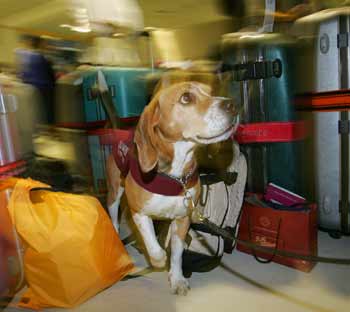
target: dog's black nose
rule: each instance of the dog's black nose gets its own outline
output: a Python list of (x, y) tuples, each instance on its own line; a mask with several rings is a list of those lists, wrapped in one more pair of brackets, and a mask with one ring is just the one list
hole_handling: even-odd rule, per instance
[(235, 106), (233, 100), (228, 98), (223, 98), (220, 104), (220, 108), (226, 112), (227, 113), (231, 114), (235, 114)]

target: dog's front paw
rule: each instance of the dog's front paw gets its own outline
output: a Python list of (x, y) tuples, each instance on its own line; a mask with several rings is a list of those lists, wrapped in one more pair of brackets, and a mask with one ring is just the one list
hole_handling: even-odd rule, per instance
[(150, 256), (150, 261), (153, 267), (158, 268), (164, 268), (166, 265), (167, 259), (167, 255), (166, 253), (162, 248), (156, 255)]
[(186, 296), (190, 288), (188, 280), (182, 276), (180, 277), (170, 273), (169, 276), (169, 280), (171, 288), (172, 293), (175, 294), (183, 296)]

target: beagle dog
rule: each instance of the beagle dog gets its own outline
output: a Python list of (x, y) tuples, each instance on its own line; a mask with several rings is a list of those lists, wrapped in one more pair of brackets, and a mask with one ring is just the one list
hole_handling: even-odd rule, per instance
[(237, 126), (238, 115), (233, 102), (228, 98), (212, 96), (213, 90), (209, 85), (194, 81), (184, 81), (160, 89), (145, 109), (141, 116), (134, 135), (134, 154), (143, 175), (152, 172), (180, 182), (183, 189), (176, 196), (172, 196), (153, 193), (140, 184), (131, 171), (123, 178), (113, 156), (108, 157), (107, 164), (108, 206), (113, 223), (117, 228), (118, 208), (122, 194), (125, 193), (132, 218), (143, 240), (152, 265), (157, 268), (161, 268), (166, 265), (167, 255), (158, 242), (153, 225), (152, 219), (166, 219), (171, 220), (170, 231), (171, 254), (170, 261), (169, 282), (173, 293), (186, 295), (189, 288), (189, 282), (183, 277), (182, 266), (182, 255), (184, 248), (184, 241), (189, 229), (194, 206), (190, 203), (197, 203), (200, 193), (200, 183), (197, 175), (195, 179), (191, 178), (197, 170), (195, 151), (197, 147), (226, 140), (231, 137)]

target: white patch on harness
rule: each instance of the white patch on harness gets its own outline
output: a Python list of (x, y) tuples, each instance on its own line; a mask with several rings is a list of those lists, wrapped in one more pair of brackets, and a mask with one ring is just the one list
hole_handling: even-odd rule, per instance
[(118, 146), (117, 151), (118, 156), (121, 158), (122, 162), (125, 162), (127, 157), (127, 155), (129, 151), (129, 147), (123, 142), (119, 142)]

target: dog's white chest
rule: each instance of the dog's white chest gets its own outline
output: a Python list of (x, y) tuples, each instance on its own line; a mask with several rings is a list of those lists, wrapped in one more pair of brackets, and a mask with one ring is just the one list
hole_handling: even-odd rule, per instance
[[(172, 219), (184, 217), (189, 214), (188, 201), (184, 199), (184, 196), (166, 196), (157, 194), (153, 194), (151, 198), (145, 204), (143, 210), (142, 208), (142, 213), (151, 217), (157, 218)], [(197, 196), (197, 192), (195, 188), (190, 188), (189, 192), (194, 200)]]
[[(189, 214), (189, 204), (188, 200), (185, 200), (184, 196), (167, 196), (156, 194), (152, 194), (152, 197), (146, 202), (144, 207), (141, 211), (146, 215), (156, 218), (174, 219), (184, 217)], [(173, 176), (183, 176), (183, 172), (186, 165), (190, 162), (193, 157), (193, 148), (194, 144), (191, 142), (180, 142), (173, 143), (174, 153), (174, 158), (171, 165), (171, 169), (169, 174)], [(198, 196), (195, 186), (194, 188), (189, 189), (187, 195), (189, 195), (194, 199)]]

